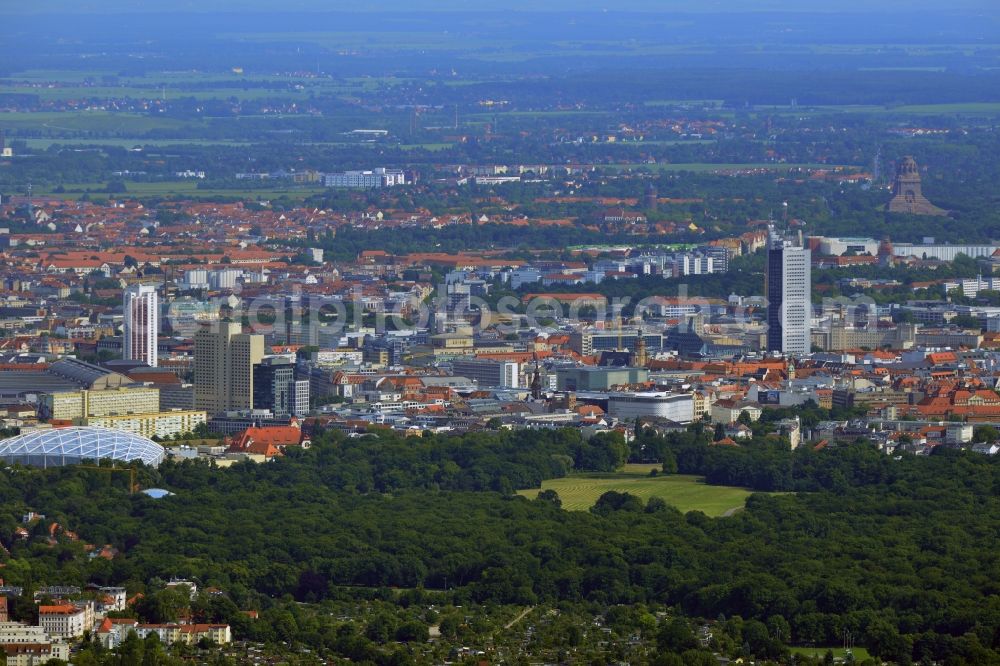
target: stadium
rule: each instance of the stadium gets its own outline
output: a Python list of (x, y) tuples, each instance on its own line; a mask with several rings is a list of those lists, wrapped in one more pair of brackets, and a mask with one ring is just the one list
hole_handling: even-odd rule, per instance
[(19, 463), (43, 468), (78, 464), (86, 460), (96, 461), (106, 459), (122, 462), (141, 462), (150, 466), (158, 466), (166, 456), (164, 448), (151, 440), (125, 431), (95, 427), (68, 427), (34, 431), (0, 441), (0, 459), (10, 464)]

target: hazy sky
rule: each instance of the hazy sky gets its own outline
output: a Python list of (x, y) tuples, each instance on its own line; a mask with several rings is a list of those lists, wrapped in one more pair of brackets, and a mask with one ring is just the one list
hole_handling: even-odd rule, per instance
[(584, 11), (602, 10), (716, 12), (778, 10), (785, 11), (832, 12), (872, 12), (887, 13), (899, 11), (956, 11), (980, 13), (996, 17), (1000, 16), (1000, 1), (995, 0), (914, 0), (766, 0), (509, 0), (502, 4), (472, 2), (468, 0), (381, 0), (372, 3), (338, 0), (28, 0), (0, 0), (0, 14), (57, 12), (62, 13), (98, 12), (103, 13), (131, 12), (238, 11), (397, 11), (476, 10), (491, 11), (508, 10), (529, 11), (533, 10)]

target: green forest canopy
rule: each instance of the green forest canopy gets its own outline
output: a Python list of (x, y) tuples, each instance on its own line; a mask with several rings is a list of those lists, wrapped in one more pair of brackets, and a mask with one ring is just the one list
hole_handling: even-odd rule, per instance
[[(542, 602), (613, 604), (663, 603), (693, 617), (785, 618), (793, 643), (834, 644), (847, 628), (878, 656), (895, 659), (918, 654), (950, 655), (984, 651), (996, 660), (1000, 643), (1000, 560), (994, 544), (1000, 521), (1000, 467), (989, 457), (947, 451), (930, 457), (890, 459), (865, 442), (817, 452), (762, 438), (737, 449), (709, 446), (709, 433), (689, 432), (662, 438), (646, 432), (629, 448), (616, 436), (601, 436), (586, 443), (575, 430), (403, 438), (390, 432), (353, 440), (331, 432), (318, 436), (313, 447), (265, 465), (244, 463), (222, 470), (201, 462), (168, 462), (158, 470), (143, 470), (144, 483), (167, 487), (177, 494), (159, 501), (109, 486), (106, 477), (73, 467), (47, 470), (7, 469), (0, 474), (0, 501), (11, 510), (0, 518), (0, 538), (10, 551), (4, 576), (7, 583), (29, 585), (94, 582), (143, 589), (153, 578), (189, 577), (226, 590), (241, 607), (265, 606), (285, 594), (303, 601), (322, 601), (342, 586), (450, 589), (456, 603), (532, 604)], [(662, 503), (609, 494), (590, 512), (564, 512), (550, 495), (530, 502), (513, 492), (575, 469), (610, 469), (636, 456), (674, 460), (679, 472), (703, 475), (712, 483), (797, 492), (789, 495), (751, 495), (744, 513), (713, 520), (696, 511), (683, 515)], [(29, 507), (78, 532), (86, 541), (116, 545), (123, 555), (111, 561), (82, 557), (81, 544), (69, 541), (56, 547), (15, 539), (16, 517)]]

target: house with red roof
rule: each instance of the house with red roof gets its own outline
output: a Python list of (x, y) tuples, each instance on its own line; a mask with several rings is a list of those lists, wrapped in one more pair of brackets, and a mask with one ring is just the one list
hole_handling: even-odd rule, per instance
[(105, 617), (95, 632), (96, 639), (101, 645), (107, 649), (115, 649), (128, 634), (131, 631), (135, 630), (138, 625), (138, 621), (133, 618), (111, 618)]
[(285, 448), (291, 446), (300, 446), (308, 449), (310, 442), (308, 436), (304, 434), (298, 421), (293, 418), (289, 426), (272, 426), (252, 427), (248, 428), (238, 435), (228, 449), (229, 453), (243, 454), (252, 460), (259, 461), (268, 461), (283, 454)]

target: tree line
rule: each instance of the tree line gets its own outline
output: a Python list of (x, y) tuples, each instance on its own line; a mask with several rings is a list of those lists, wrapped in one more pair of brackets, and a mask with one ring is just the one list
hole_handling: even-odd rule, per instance
[[(0, 541), (6, 547), (4, 581), (29, 587), (45, 584), (126, 584), (130, 590), (145, 590), (149, 580), (177, 576), (224, 589), (238, 608), (271, 608), (283, 597), (314, 604), (335, 598), (345, 589), (420, 588), (439, 591), (458, 605), (566, 603), (606, 608), (621, 604), (660, 604), (690, 618), (740, 617), (765, 624), (788, 623), (780, 644), (838, 644), (846, 630), (881, 658), (902, 663), (924, 659), (957, 663), (991, 663), (1000, 658), (1000, 561), (993, 538), (1000, 523), (1000, 466), (989, 457), (957, 452), (893, 459), (866, 443), (793, 451), (766, 435), (737, 448), (713, 446), (711, 431), (695, 429), (663, 438), (645, 431), (630, 445), (612, 435), (586, 441), (575, 430), (525, 431), (406, 438), (388, 431), (357, 439), (330, 432), (316, 436), (311, 450), (292, 450), (271, 464), (240, 463), (224, 470), (200, 461), (171, 462), (142, 472), (142, 484), (166, 487), (176, 494), (160, 500), (129, 493), (103, 476), (74, 467), (45, 470), (10, 468), (0, 471), (0, 501), (11, 510), (0, 518)], [(709, 483), (734, 484), (783, 494), (754, 493), (741, 513), (714, 520), (697, 511), (682, 514), (661, 501), (609, 496), (590, 512), (566, 512), (550, 492), (531, 502), (513, 491), (577, 469), (611, 469), (635, 453), (639, 446), (674, 460), (679, 472), (703, 475)], [(27, 540), (16, 535), (17, 517), (30, 508), (48, 516)], [(111, 560), (87, 557), (82, 542), (113, 545), (122, 554)], [(44, 539), (51, 521), (79, 533), (82, 541)]]

